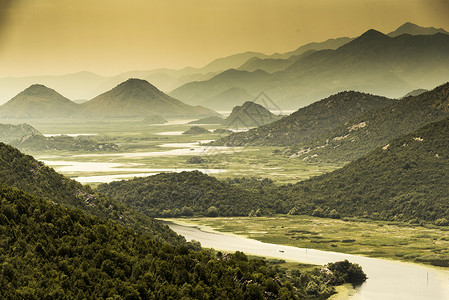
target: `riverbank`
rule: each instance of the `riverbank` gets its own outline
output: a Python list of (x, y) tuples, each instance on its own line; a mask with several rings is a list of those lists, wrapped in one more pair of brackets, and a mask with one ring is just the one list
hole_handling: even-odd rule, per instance
[(432, 226), (428, 227), (399, 223), (376, 221), (365, 222), (303, 216), (278, 215), (271, 217), (257, 217), (207, 218), (173, 219), (177, 224), (194, 224), (203, 228), (210, 227), (219, 232), (236, 234), (263, 242), (286, 245), (302, 248), (312, 248), (320, 250), (361, 255), (378, 258), (383, 258), (402, 261), (422, 263), (430, 265), (437, 264), (443, 265), (449, 261), (449, 228)]
[(323, 251), (307, 248), (302, 248), (262, 242), (241, 236), (228, 233), (224, 234), (204, 225), (199, 228), (189, 221), (182, 220), (182, 226), (175, 218), (176, 223), (168, 223), (170, 227), (179, 234), (185, 236), (187, 240), (198, 240), (203, 247), (232, 252), (239, 251), (263, 257), (269, 257), (304, 263), (323, 265), (329, 262), (333, 262), (347, 259), (352, 262), (361, 265), (368, 277), (367, 282), (356, 288), (354, 294), (348, 289), (346, 299), (383, 299), (425, 300), (430, 299), (449, 299), (449, 271), (416, 264), (372, 258), (355, 255)]

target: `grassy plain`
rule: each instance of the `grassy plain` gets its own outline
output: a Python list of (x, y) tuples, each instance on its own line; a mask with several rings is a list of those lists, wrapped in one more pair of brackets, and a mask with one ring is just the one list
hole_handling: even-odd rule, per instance
[(218, 231), (225, 232), (231, 232), (264, 242), (307, 248), (362, 255), (381, 258), (428, 263), (436, 259), (449, 261), (449, 227), (441, 227), (412, 225), (404, 223), (396, 223), (377, 221), (364, 222), (360, 221), (351, 221), (303, 216), (276, 215), (267, 217), (209, 218), (199, 218), (183, 219), (183, 221), (199, 225), (208, 226)]
[[(218, 178), (233, 177), (260, 177), (269, 178), (280, 184), (293, 183), (334, 170), (342, 166), (341, 164), (309, 163), (288, 158), (282, 155), (274, 154), (274, 150), (282, 150), (276, 147), (244, 147), (229, 149), (219, 149), (212, 147), (206, 147), (201, 153), (191, 152), (184, 152), (177, 155), (163, 155), (119, 156), (118, 153), (130, 153), (161, 152), (179, 149), (188, 149), (190, 145), (182, 143), (197, 143), (201, 141), (205, 142), (219, 138), (222, 134), (181, 135), (193, 125), (185, 124), (187, 120), (160, 125), (145, 124), (140, 120), (105, 120), (78, 122), (71, 120), (57, 123), (41, 120), (30, 124), (45, 134), (95, 134), (92, 138), (99, 142), (116, 143), (119, 147), (119, 152), (77, 152), (53, 151), (37, 152), (27, 151), (27, 153), (45, 160), (80, 162), (102, 162), (124, 164), (106, 174), (111, 175), (128, 173), (132, 174), (138, 172), (120, 170), (120, 168), (183, 169), (217, 169), (224, 170), (212, 175)], [(93, 170), (66, 172), (54, 166), (55, 169), (70, 177), (79, 177), (101, 175), (106, 173)], [(186, 161), (194, 155), (200, 155), (206, 162), (199, 164), (191, 164)], [(219, 125), (199, 125), (210, 130), (224, 127)], [(163, 145), (172, 143), (181, 144), (176, 147), (164, 147)]]

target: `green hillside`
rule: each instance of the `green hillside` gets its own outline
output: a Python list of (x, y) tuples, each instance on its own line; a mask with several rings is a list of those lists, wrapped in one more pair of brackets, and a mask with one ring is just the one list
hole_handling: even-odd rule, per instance
[(111, 198), (119, 201), (151, 217), (164, 217), (193, 215), (228, 216), (247, 216), (252, 210), (256, 211), (260, 209), (262, 213), (271, 213), (285, 209), (282, 201), (271, 201), (270, 197), (265, 197), (258, 193), (225, 183), (198, 171), (191, 172), (171, 173), (164, 173), (144, 178), (138, 178), (98, 185), (97, 191)]
[(179, 237), (166, 227), (161, 225), (157, 222), (135, 212), (119, 202), (94, 192), (88, 185), (84, 186), (74, 180), (67, 178), (30, 156), (24, 154), (11, 146), (0, 143), (0, 184), (17, 188), (23, 191), (44, 199), (60, 204), (67, 207), (76, 208), (93, 215), (106, 219), (110, 218), (117, 221), (122, 224), (144, 230), (149, 234), (153, 234), (167, 240), (173, 239), (179, 241)]
[(394, 103), (394, 100), (368, 94), (356, 92), (342, 92), (322, 100), (300, 109), (292, 114), (270, 124), (253, 129), (246, 132), (235, 133), (214, 142), (217, 145), (237, 146), (248, 145), (264, 145), (287, 146), (312, 140), (315, 138), (362, 113), (373, 110), (377, 110)]
[(302, 213), (326, 216), (338, 215), (366, 217), (376, 219), (416, 221), (422, 220), (434, 222), (441, 225), (446, 224), (449, 214), (449, 141), (448, 137), (449, 127), (449, 118), (438, 122), (432, 123), (412, 133), (396, 139), (373, 151), (361, 158), (336, 171), (298, 183), (290, 188), (284, 189), (290, 199), (296, 199), (296, 213)]
[(380, 110), (373, 110), (351, 120), (341, 125), (329, 133), (325, 133), (315, 141), (296, 145), (291, 148), (291, 153), (299, 158), (308, 160), (335, 161), (350, 161), (360, 157), (377, 147), (383, 146), (391, 140), (398, 137), (409, 133), (431, 122), (437, 121), (449, 116), (449, 83), (438, 87), (431, 91), (423, 93), (414, 97), (408, 97)]

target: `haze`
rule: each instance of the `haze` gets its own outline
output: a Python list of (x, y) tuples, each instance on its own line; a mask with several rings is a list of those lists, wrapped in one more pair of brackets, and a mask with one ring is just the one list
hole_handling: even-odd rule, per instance
[(257, 51), (267, 53), (290, 51), (306, 43), (344, 36), (356, 36), (371, 28), (388, 33), (407, 21), (423, 26), (449, 28), (449, 2), (445, 0), (345, 0), (341, 1), (329, 0), (312, 1), (288, 0), (277, 1), (271, 0), (171, 0), (161, 1), (135, 0), (131, 1), (107, 0), (88, 1), (84, 0), (17, 0), (13, 1), (3, 0), (0, 10), (0, 77), (60, 74), (82, 71), (90, 71), (105, 75), (111, 75), (134, 69), (200, 67), (217, 58), (245, 51)]

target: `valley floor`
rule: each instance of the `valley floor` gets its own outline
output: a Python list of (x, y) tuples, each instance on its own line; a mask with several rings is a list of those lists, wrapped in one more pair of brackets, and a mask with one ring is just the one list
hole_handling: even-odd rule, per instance
[[(198, 169), (217, 178), (236, 177), (262, 177), (271, 179), (280, 184), (293, 183), (340, 168), (344, 164), (328, 163), (308, 163), (295, 159), (290, 159), (281, 154), (274, 154), (276, 150), (282, 150), (282, 148), (265, 146), (255, 147), (216, 147), (208, 146), (207, 142), (220, 138), (223, 134), (211, 133), (207, 134), (191, 135), (181, 134), (193, 125), (187, 123), (192, 120), (173, 120), (166, 124), (158, 125), (145, 124), (141, 120), (125, 119), (127, 120), (99, 121), (61, 122), (57, 124), (43, 120), (31, 122), (33, 126), (45, 135), (65, 134), (76, 135), (86, 135), (98, 142), (118, 144), (118, 151), (103, 151), (99, 152), (77, 151), (55, 151), (50, 149), (46, 151), (34, 151), (30, 149), (23, 149), (22, 151), (33, 156), (49, 165), (59, 172), (82, 183), (87, 183), (93, 185), (103, 182), (153, 175), (160, 172), (175, 172)], [(205, 161), (196, 165), (187, 161), (194, 156), (199, 156)], [(220, 128), (227, 128), (220, 125), (199, 125), (211, 131)]]

